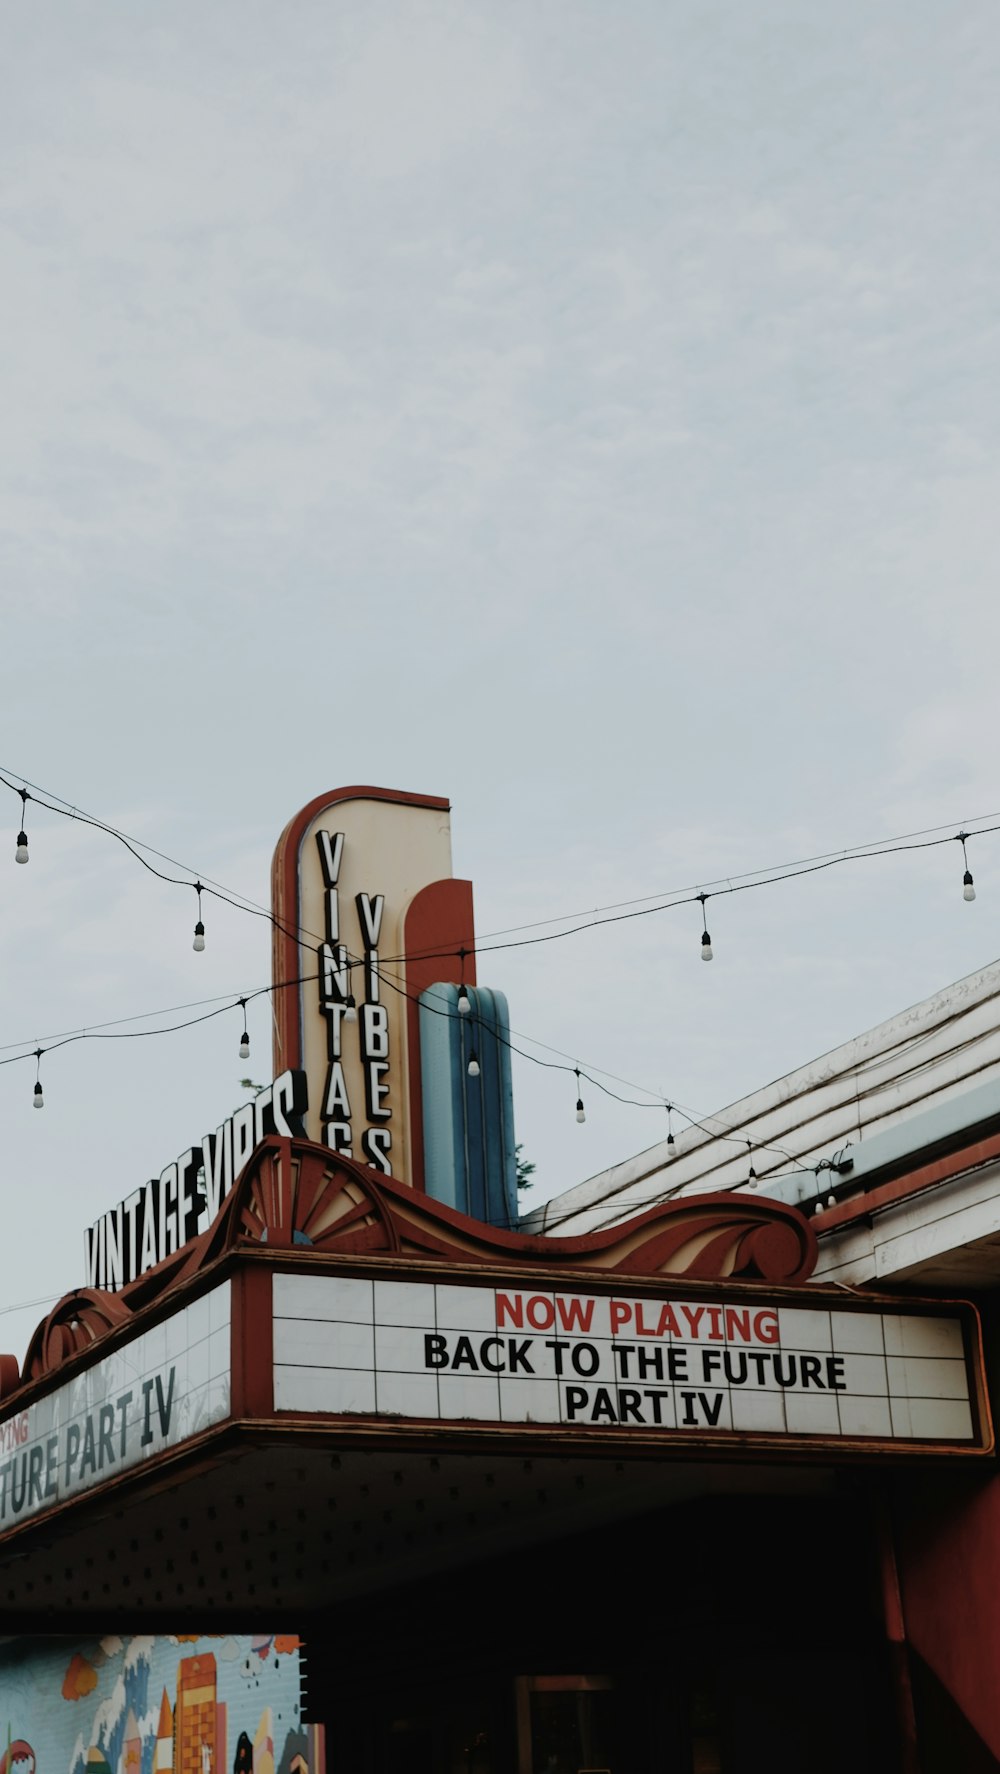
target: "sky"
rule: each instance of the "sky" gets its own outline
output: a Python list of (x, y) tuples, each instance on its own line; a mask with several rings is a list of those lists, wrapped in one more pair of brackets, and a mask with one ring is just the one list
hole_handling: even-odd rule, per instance
[[(289, 816), (320, 791), (359, 782), (450, 797), (456, 873), (473, 879), (480, 936), (933, 827), (944, 835), (997, 814), (996, 721), (998, 470), (1000, 19), (989, 0), (849, 0), (825, 10), (787, 0), (486, 5), (483, 0), (163, 3), (70, 0), (6, 14), (0, 63), (0, 578), (3, 774), (38, 785), (211, 878), (266, 907), (271, 851)], [(266, 999), (251, 1009), (251, 1061), (238, 1060), (239, 1010), (165, 1038), (72, 1043), (44, 1060), (45, 1110), (31, 1112), (34, 1064), (15, 1057), (55, 1034), (264, 986), (271, 972), (266, 920), (207, 906), (205, 953), (192, 953), (193, 893), (157, 880), (110, 837), (29, 805), (30, 866), (13, 863), (21, 801), (4, 788), (9, 860), (0, 870), (0, 1084), (4, 1134), (0, 1346), (20, 1356), (49, 1302), (83, 1281), (83, 1228), (240, 1104), (240, 1076), (271, 1077)], [(694, 905), (480, 958), (479, 981), (506, 991), (517, 1038), (700, 1113), (716, 1110), (995, 958), (1000, 833), (969, 845), (979, 898), (963, 903), (958, 845), (896, 855), (709, 903), (715, 962), (703, 966)], [(573, 1077), (515, 1058), (517, 1136), (536, 1171), (529, 1207), (663, 1138), (666, 1115), (586, 1090), (587, 1123), (575, 1123)]]

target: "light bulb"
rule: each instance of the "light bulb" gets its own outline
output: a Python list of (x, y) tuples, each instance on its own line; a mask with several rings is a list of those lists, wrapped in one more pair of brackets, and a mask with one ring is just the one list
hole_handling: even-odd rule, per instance
[(701, 937), (701, 957), (703, 961), (710, 962), (713, 958), (713, 950), (709, 933), (706, 929)]
[(582, 1099), (578, 1097), (576, 1105), (576, 1119), (578, 1123), (584, 1123), (586, 1119), (586, 1115)]
[(250, 1050), (248, 1032), (245, 1030), (242, 1035), (239, 1050), (239, 1056), (242, 1060), (248, 1058)]
[(26, 833), (22, 829), (17, 836), (17, 845), (15, 853), (15, 859), (18, 863), (25, 864), (29, 861), (28, 845), (28, 841)]
[(195, 952), (202, 952), (205, 948), (205, 942), (204, 925), (200, 919), (196, 924), (194, 930), (194, 935), (192, 947)]
[(33, 1102), (33, 1106), (37, 1109), (41, 1109), (44, 1105), (44, 1099), (42, 1087), (40, 1082), (36, 1082), (34, 1087)]
[(471, 1005), (466, 987), (464, 982), (459, 986), (457, 1004), (458, 1013), (462, 1015), (469, 1015), (471, 1011)]
[(478, 1059), (474, 1051), (469, 1060), (467, 1070), (469, 1077), (479, 1077), (481, 1070)]
[(668, 1147), (674, 1147), (676, 1143), (675, 1138), (672, 1132), (668, 1132), (666, 1143)]
[(346, 1006), (343, 1021), (350, 1023), (356, 1023), (358, 1019), (355, 997), (349, 993), (345, 1002)]
[[(963, 897), (966, 902), (973, 902), (976, 898), (976, 891), (973, 882), (973, 877), (970, 871), (966, 869), (963, 879)], [(18, 858), (20, 861), (20, 853), (18, 853)]]

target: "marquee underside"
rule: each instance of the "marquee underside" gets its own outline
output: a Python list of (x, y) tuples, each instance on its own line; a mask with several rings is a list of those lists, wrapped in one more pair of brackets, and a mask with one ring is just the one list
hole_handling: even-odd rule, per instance
[(545, 1454), (357, 1448), (292, 1433), (227, 1440), (210, 1454), (188, 1454), (171, 1469), (100, 1498), (82, 1500), (60, 1520), (30, 1525), (0, 1553), (0, 1618), (44, 1630), (70, 1611), (75, 1619), (157, 1621), (243, 1619), (303, 1614), (439, 1572), (704, 1496), (726, 1494), (827, 1496), (837, 1483), (830, 1468)]

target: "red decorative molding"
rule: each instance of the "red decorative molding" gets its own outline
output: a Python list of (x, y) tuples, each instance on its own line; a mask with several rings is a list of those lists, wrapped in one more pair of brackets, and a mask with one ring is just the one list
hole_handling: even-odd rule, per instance
[(815, 1266), (817, 1247), (813, 1224), (796, 1209), (779, 1202), (723, 1192), (673, 1199), (601, 1232), (569, 1237), (545, 1237), (495, 1229), (310, 1141), (270, 1136), (257, 1147), (211, 1228), (116, 1294), (85, 1288), (64, 1297), (34, 1333), (20, 1377), (10, 1358), (0, 1358), (0, 1403), (20, 1386), (44, 1376), (168, 1296), (173, 1289), (233, 1250), (250, 1245), (348, 1257), (413, 1257), (492, 1267), (537, 1263), (540, 1269), (557, 1266), (638, 1279), (668, 1276), (707, 1282), (750, 1280), (785, 1285), (805, 1283)]
[[(67, 1359), (86, 1350), (99, 1339), (131, 1318), (132, 1310), (123, 1295), (85, 1287), (63, 1297), (35, 1332), (26, 1354), (21, 1383), (57, 1368)], [(8, 1388), (4, 1383), (1, 1396), (6, 1396)]]

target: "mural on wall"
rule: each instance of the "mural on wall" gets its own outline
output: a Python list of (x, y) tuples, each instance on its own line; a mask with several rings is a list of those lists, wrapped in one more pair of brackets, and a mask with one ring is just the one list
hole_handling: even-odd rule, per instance
[(108, 1637), (90, 1641), (21, 1639), (0, 1648), (0, 1774), (324, 1774), (316, 1765), (315, 1736), (301, 1720), (299, 1639), (292, 1634), (218, 1635)]

